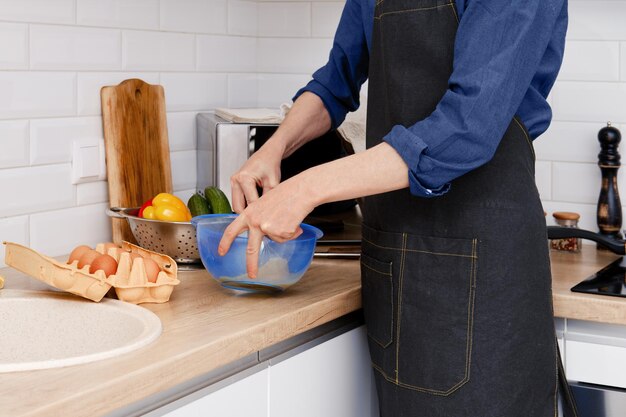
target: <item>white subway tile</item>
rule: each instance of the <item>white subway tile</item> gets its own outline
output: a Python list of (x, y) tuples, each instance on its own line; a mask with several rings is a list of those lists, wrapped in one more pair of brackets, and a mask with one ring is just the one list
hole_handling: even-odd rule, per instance
[(0, 69), (24, 69), (28, 68), (28, 25), (24, 24), (10, 23), (0, 23)]
[(84, 244), (94, 247), (98, 243), (111, 241), (111, 228), (110, 221), (105, 212), (108, 204), (96, 204), (40, 213), (30, 216), (30, 244), (32, 248), (49, 256), (57, 256), (69, 254), (74, 247)]
[(552, 179), (552, 163), (547, 161), (537, 161), (535, 167), (535, 178), (538, 191), (542, 199), (551, 199), (552, 193), (552, 185), (551, 187)]
[(100, 73), (87, 72), (78, 74), (77, 91), (78, 115), (101, 115), (101, 104), (100, 91), (103, 86), (113, 86), (118, 84), (125, 80), (133, 78), (137, 78), (151, 84), (159, 84), (159, 73), (121, 73), (117, 72), (109, 73)]
[(0, 122), (0, 151), (0, 168), (4, 168), (24, 166), (29, 164), (29, 135), (28, 137), (29, 125), (27, 120), (15, 121)]
[(72, 161), (72, 156), (73, 142), (82, 139), (94, 139), (99, 140), (103, 138), (103, 134), (102, 121), (100, 117), (81, 117), (79, 118), (37, 119), (32, 120), (30, 127), (31, 159), (30, 157), (31, 164), (36, 165), (60, 163)]
[(626, 2), (622, 1), (570, 1), (568, 8), (569, 13), (568, 38), (574, 40), (626, 40), (626, 25), (624, 25), (624, 19), (626, 15)]
[(98, 181), (83, 183), (77, 185), (77, 204), (80, 206), (101, 203), (105, 203), (109, 201), (108, 188), (108, 181)]
[(312, 5), (312, 37), (334, 37), (344, 6), (345, 2), (314, 2)]
[(297, 37), (309, 37), (311, 34), (311, 3), (259, 3), (258, 8), (258, 32), (260, 36)]
[(181, 2), (180, 0), (161, 0), (161, 29), (165, 30), (198, 33), (226, 33), (227, 29), (227, 0), (186, 0)]
[(620, 54), (618, 42), (587, 41), (567, 41), (563, 64), (559, 74), (559, 80), (588, 81), (619, 81)]
[(231, 34), (252, 36), (256, 36), (258, 31), (258, 7), (257, 2), (249, 1), (231, 0), (228, 4), (228, 33)]
[(258, 103), (258, 76), (254, 74), (228, 74), (228, 106), (233, 108), (240, 107), (256, 107)]
[(622, 81), (626, 81), (626, 42), (621, 42), (620, 47), (620, 55), (621, 59), (620, 66), (621, 71), (620, 78)]
[(178, 113), (167, 113), (168, 137), (170, 151), (181, 151), (196, 150), (196, 112), (180, 112)]
[(626, 122), (626, 83), (592, 82), (571, 82), (563, 81), (556, 84), (552, 94), (553, 100), (554, 120), (571, 121), (603, 122), (610, 121), (614, 123)]
[(115, 29), (106, 29), (37, 25), (31, 25), (30, 32), (30, 69), (78, 69), (83, 70), (92, 69), (109, 70), (120, 69), (121, 65), (120, 31)]
[(74, 202), (74, 191), (71, 181), (71, 168), (70, 164), (30, 167), (0, 170), (0, 195), (12, 197), (4, 198), (0, 208), (0, 217), (7, 216), (21, 215), (34, 212), (72, 206)]
[(558, 201), (577, 203), (596, 203), (601, 184), (601, 179), (600, 170), (596, 164), (588, 163), (576, 163), (554, 162), (552, 168), (553, 182), (552, 199)]
[(5, 257), (5, 245), (1, 244), (4, 241), (16, 243), (28, 246), (29, 244), (29, 230), (28, 232), (29, 221), (28, 216), (20, 216), (18, 217), (0, 218), (0, 267), (4, 267), (5, 265), (4, 261)]
[(549, 129), (541, 136), (534, 141), (535, 151), (538, 159), (548, 161), (581, 162), (587, 162), (592, 163), (597, 162), (597, 157), (600, 147), (597, 137), (598, 131), (606, 125), (602, 123), (567, 122), (553, 121)]
[(303, 87), (310, 81), (310, 75), (278, 74), (260, 74), (259, 79), (258, 91), (259, 91), (258, 105), (262, 107), (277, 107), (284, 103), (288, 103), (299, 89)]
[(171, 161), (172, 177), (173, 187), (175, 191), (195, 188), (196, 182), (196, 151), (191, 151), (174, 152), (170, 153)]
[(16, 118), (39, 117), (70, 116), (75, 114), (75, 74), (69, 73), (23, 72), (0, 72), (0, 119), (11, 119)]
[(258, 45), (258, 71), (274, 73), (280, 72), (289, 73), (303, 73), (310, 74), (327, 63), (329, 52), (332, 46), (332, 39), (308, 39), (304, 38), (300, 39), (278, 38), (260, 38)]
[(0, 15), (4, 21), (18, 21), (48, 23), (75, 23), (75, 0), (0, 0)]
[(226, 105), (227, 101), (227, 76), (223, 74), (178, 73), (163, 73), (161, 76), (161, 83), (165, 89), (166, 107), (168, 111), (191, 111), (210, 110), (216, 107), (222, 107)]
[(255, 72), (257, 63), (256, 38), (250, 37), (240, 37), (212, 35), (198, 35), (197, 40), (197, 49), (198, 69), (202, 71), (239, 72)]
[(578, 224), (579, 228), (595, 231), (598, 230), (596, 218), (596, 212), (597, 208), (596, 204), (588, 204), (572, 203), (557, 201), (542, 201), (544, 210), (548, 213), (546, 217), (547, 224), (551, 225), (555, 224), (552, 214), (558, 211), (576, 212), (581, 216)]
[(77, 0), (77, 23), (81, 25), (92, 26), (118, 27), (140, 29), (159, 29), (159, 0)]
[(195, 42), (194, 35), (177, 33), (130, 31), (124, 31), (122, 43), (123, 67), (126, 70), (173, 70), (182, 71), (195, 69)]

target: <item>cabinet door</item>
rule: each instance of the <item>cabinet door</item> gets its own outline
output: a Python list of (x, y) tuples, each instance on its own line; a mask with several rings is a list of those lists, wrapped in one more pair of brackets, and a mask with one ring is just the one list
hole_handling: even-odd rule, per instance
[(164, 415), (166, 417), (208, 417), (212, 416), (221, 417), (268, 417), (268, 370), (265, 369), (200, 398), (193, 401)]
[(361, 326), (276, 364), (270, 360), (270, 380), (269, 413), (270, 417), (318, 417), (322, 416), (335, 417), (378, 417), (378, 405), (368, 348), (365, 327)]

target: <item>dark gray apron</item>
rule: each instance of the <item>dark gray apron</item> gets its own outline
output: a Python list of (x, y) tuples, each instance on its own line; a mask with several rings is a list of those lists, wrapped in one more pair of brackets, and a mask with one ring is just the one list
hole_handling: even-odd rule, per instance
[[(429, 199), (413, 197), (407, 189), (366, 198), (363, 205), (362, 289), (364, 310), (382, 417), (515, 417), (551, 417), (557, 414), (558, 357), (553, 320), (550, 268), (544, 214), (534, 180), (534, 151), (526, 129), (518, 119), (513, 118), (491, 162), (455, 180), (450, 191), (443, 196)], [(433, 111), (447, 89), (452, 68), (454, 44), (458, 20), (453, 0), (377, 0), (369, 74), (369, 97), (367, 127), (367, 147), (375, 146), (397, 124), (409, 126), (426, 117)]]

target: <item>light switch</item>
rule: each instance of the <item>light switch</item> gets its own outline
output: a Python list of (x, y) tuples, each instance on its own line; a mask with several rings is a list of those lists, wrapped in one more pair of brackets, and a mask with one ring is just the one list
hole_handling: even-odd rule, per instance
[(85, 139), (73, 142), (72, 173), (72, 184), (97, 181), (106, 179), (106, 171), (104, 145), (103, 140), (93, 139)]

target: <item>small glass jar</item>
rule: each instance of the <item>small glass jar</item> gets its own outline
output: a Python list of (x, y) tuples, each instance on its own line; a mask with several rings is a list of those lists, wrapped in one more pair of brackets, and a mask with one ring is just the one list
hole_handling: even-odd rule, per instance
[[(550, 241), (550, 247), (554, 250), (572, 252), (580, 252), (581, 248), (581, 238), (571, 237), (573, 238), (554, 239)], [(580, 217), (579, 213), (567, 212), (554, 212), (553, 216), (557, 225), (564, 227), (570, 227), (577, 228)]]

